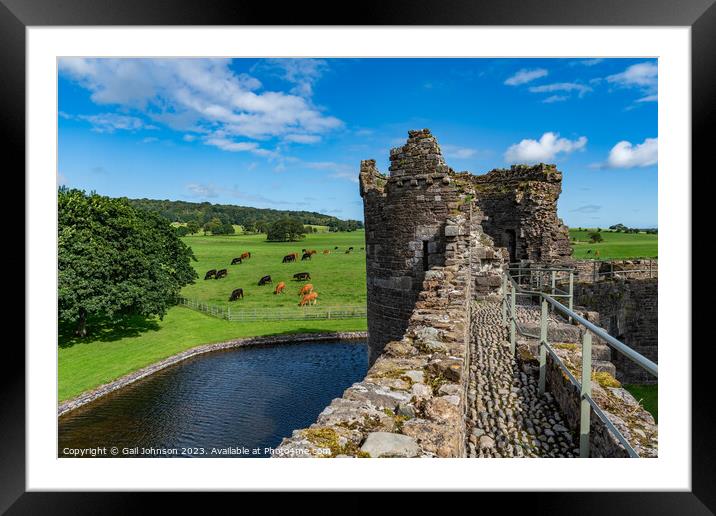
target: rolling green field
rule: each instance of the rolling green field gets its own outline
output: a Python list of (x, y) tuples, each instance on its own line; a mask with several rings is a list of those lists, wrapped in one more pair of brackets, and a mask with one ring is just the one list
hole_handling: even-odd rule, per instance
[[(364, 233), (360, 232), (308, 234), (302, 242), (284, 243), (267, 243), (264, 235), (188, 236), (183, 239), (193, 249), (198, 261), (193, 264), (200, 276), (196, 283), (183, 288), (182, 296), (226, 307), (233, 288), (244, 288), (245, 299), (231, 303), (232, 309), (261, 307), (296, 306), (298, 302), (297, 290), (302, 283), (291, 281), (292, 273), (307, 271), (311, 273), (313, 286), (319, 293), (318, 302), (327, 306), (362, 304), (366, 302), (365, 277)], [(58, 357), (58, 400), (63, 401), (194, 346), (243, 337), (295, 333), (366, 330), (366, 318), (330, 320), (315, 320), (231, 322), (213, 317), (179, 306), (170, 309), (163, 319), (128, 318), (119, 325), (104, 326), (100, 323), (90, 324), (90, 335), (82, 340), (74, 337), (70, 328), (60, 330)], [(320, 251), (309, 261), (282, 265), (282, 257), (291, 252), (300, 252), (303, 247)], [(276, 284), (283, 279), (287, 285), (287, 294), (273, 295), (273, 286), (257, 287), (258, 278), (269, 273)], [(203, 280), (204, 274), (210, 268), (228, 268), (229, 276), (219, 280)], [(252, 252), (252, 258), (239, 265), (230, 266), (231, 259), (244, 251)], [(354, 246), (355, 252), (344, 254), (348, 246)], [(332, 251), (328, 256), (321, 253), (326, 247)]]
[[(604, 242), (594, 244), (589, 242), (589, 233), (595, 230), (587, 229), (580, 231), (571, 227), (569, 232), (573, 250), (573, 258), (578, 259), (597, 259), (606, 260), (611, 259), (648, 258), (656, 258), (658, 254), (658, 235), (642, 233), (620, 233), (604, 230), (600, 231)], [(594, 256), (599, 249), (600, 257)]]
[[(200, 277), (194, 284), (186, 286), (181, 292), (182, 296), (222, 307), (231, 306), (232, 311), (243, 308), (278, 307), (296, 307), (299, 301), (298, 290), (305, 282), (292, 281), (293, 273), (309, 271), (314, 289), (319, 294), (318, 303), (325, 306), (364, 305), (366, 300), (365, 252), (360, 249), (365, 246), (363, 230), (354, 232), (322, 233), (309, 234), (300, 242), (267, 242), (265, 235), (199, 236), (184, 236), (183, 241), (192, 248), (197, 259), (193, 265)], [(228, 268), (228, 276), (218, 280), (203, 280), (206, 270)], [(244, 290), (244, 299), (229, 303), (230, 294), (236, 287)], [(282, 264), (283, 256), (294, 252), (299, 253), (298, 262)], [(310, 260), (300, 261), (302, 248), (318, 251)], [(230, 265), (232, 259), (241, 255), (245, 251), (251, 252), (251, 257), (236, 265)], [(273, 295), (274, 288), (281, 280), (287, 284), (285, 294)], [(258, 286), (259, 279), (265, 275), (271, 275), (274, 285)], [(350, 254), (344, 254), (350, 245), (355, 248)], [(328, 256), (323, 254), (324, 249), (330, 249)]]

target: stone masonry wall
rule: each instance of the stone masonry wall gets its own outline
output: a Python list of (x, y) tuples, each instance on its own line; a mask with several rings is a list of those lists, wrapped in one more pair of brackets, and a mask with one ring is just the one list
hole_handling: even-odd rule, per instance
[[(600, 320), (599, 324), (613, 336), (654, 362), (658, 362), (658, 278), (648, 279), (623, 279), (616, 278), (595, 283), (574, 283), (574, 304), (599, 312)], [(623, 383), (657, 383), (656, 379), (630, 360), (619, 353), (615, 351), (612, 355), (612, 361), (616, 367), (616, 378)]]
[(459, 174), (460, 180), (474, 192), (475, 202), (486, 216), (482, 224), (484, 230), (493, 240), (496, 246), (507, 249), (509, 260), (513, 262), (528, 260), (533, 262), (554, 263), (569, 261), (572, 253), (567, 228), (557, 216), (557, 202), (561, 189), (562, 174), (552, 165), (540, 164), (535, 166), (515, 165), (508, 169), (496, 169), (482, 175)]
[(599, 281), (610, 279), (614, 276), (629, 279), (645, 279), (658, 277), (658, 260), (654, 259), (634, 259), (632, 260), (610, 260), (606, 261), (594, 260), (575, 260), (571, 265), (575, 269), (574, 281), (583, 283)]
[(334, 399), (309, 428), (295, 430), (290, 438), (285, 438), (275, 452), (274, 457), (465, 457), (465, 419), (470, 328), (471, 271), (469, 266), (474, 249), (466, 213), (447, 217), (440, 239), (444, 242), (444, 265), (434, 266), (423, 274), (422, 286), (403, 336), (387, 343), (363, 380), (349, 387), (340, 398)]

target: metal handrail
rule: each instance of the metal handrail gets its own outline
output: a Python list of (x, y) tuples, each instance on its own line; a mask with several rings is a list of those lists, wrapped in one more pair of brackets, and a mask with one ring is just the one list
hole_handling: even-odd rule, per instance
[[(512, 269), (508, 269), (503, 276), (503, 290), (502, 315), (503, 325), (507, 326), (509, 314), (510, 348), (514, 356), (516, 349), (516, 333), (539, 340), (539, 377), (538, 388), (540, 394), (544, 394), (546, 383), (546, 362), (548, 353), (566, 374), (570, 382), (580, 390), (580, 457), (589, 457), (589, 446), (591, 427), (590, 421), (591, 409), (602, 420), (608, 429), (624, 447), (631, 458), (640, 457), (624, 436), (609, 419), (605, 412), (599, 407), (591, 396), (591, 380), (592, 374), (591, 359), (592, 333), (651, 374), (658, 377), (658, 368), (657, 364), (638, 353), (610, 335), (602, 328), (585, 319), (571, 309), (573, 299), (571, 295), (573, 273), (570, 271), (570, 282), (569, 309), (554, 298), (558, 296), (538, 291), (529, 291), (529, 295), (539, 295), (541, 299), (540, 336), (525, 332), (520, 326), (516, 316), (515, 304), (516, 296), (525, 294), (525, 292), (519, 293), (521, 287), (510, 274)], [(575, 378), (548, 342), (547, 335), (549, 306), (567, 317), (569, 321), (584, 326), (586, 330), (582, 338), (582, 361), (581, 382)], [(510, 303), (507, 302), (507, 287), (509, 283)]]

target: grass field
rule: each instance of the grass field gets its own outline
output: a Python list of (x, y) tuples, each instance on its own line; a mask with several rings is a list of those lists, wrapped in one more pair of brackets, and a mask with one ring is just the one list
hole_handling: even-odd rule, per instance
[[(200, 277), (195, 284), (186, 286), (181, 293), (184, 297), (220, 306), (231, 306), (232, 311), (244, 308), (275, 307), (296, 307), (299, 301), (298, 290), (304, 283), (292, 280), (293, 273), (309, 271), (314, 289), (319, 294), (318, 303), (326, 306), (361, 305), (366, 303), (365, 252), (360, 249), (365, 246), (363, 230), (354, 232), (322, 233), (308, 234), (304, 240), (297, 242), (266, 242), (266, 235), (198, 236), (183, 237), (184, 242), (191, 247), (198, 261), (192, 263)], [(218, 280), (203, 280), (206, 270), (228, 268), (228, 276)], [(236, 287), (244, 290), (244, 299), (229, 303), (230, 294)], [(318, 250), (311, 260), (300, 261), (302, 248)], [(293, 252), (299, 253), (298, 262), (283, 264), (281, 258)], [(230, 265), (232, 259), (241, 255), (245, 251), (251, 252), (251, 257), (236, 265)], [(273, 289), (281, 280), (287, 284), (286, 294), (274, 295)], [(274, 285), (258, 286), (259, 279), (265, 275), (271, 275)], [(345, 250), (352, 245), (354, 252), (345, 255)], [(324, 249), (330, 249), (328, 256), (323, 254)]]
[(601, 234), (604, 241), (597, 244), (590, 243), (588, 234), (595, 230), (585, 229), (581, 231), (573, 228), (569, 230), (574, 259), (595, 259), (595, 252), (599, 250), (601, 260), (616, 259), (624, 259), (644, 257), (656, 258), (658, 254), (658, 234), (637, 233), (633, 234), (627, 233), (620, 233), (602, 230)]
[[(312, 282), (319, 294), (319, 303), (333, 306), (365, 303), (365, 254), (359, 249), (365, 245), (362, 232), (309, 234), (302, 242), (284, 243), (267, 243), (264, 235), (188, 236), (183, 239), (194, 251), (198, 261), (193, 264), (200, 276), (196, 283), (183, 288), (183, 296), (222, 306), (228, 305), (228, 298), (232, 290), (239, 287), (244, 289), (245, 299), (231, 303), (232, 309), (261, 307), (296, 306), (298, 302), (297, 289), (302, 283), (291, 281), (292, 273), (306, 271), (311, 272)], [(172, 307), (161, 321), (157, 319), (130, 318), (118, 325), (104, 326), (100, 323), (90, 321), (90, 336), (84, 339), (74, 337), (70, 328), (60, 328), (58, 366), (58, 396), (62, 401), (184, 350), (198, 345), (243, 337), (293, 333), (366, 330), (367, 324), (365, 318), (333, 320), (231, 322), (211, 317), (184, 307)], [(287, 264), (281, 264), (282, 257), (291, 252), (300, 252), (303, 247), (320, 251), (310, 261)], [(269, 273), (276, 284), (283, 279), (288, 285), (286, 295), (273, 295), (273, 286), (257, 287), (258, 278)], [(228, 268), (229, 276), (220, 280), (203, 280), (204, 274), (210, 268)], [(253, 257), (240, 265), (230, 266), (231, 259), (244, 251), (250, 251)], [(355, 252), (344, 254), (348, 246), (354, 246)], [(332, 251), (328, 256), (321, 253), (326, 247)]]
[(633, 384), (631, 385), (624, 385), (624, 388), (630, 392), (637, 400), (641, 400), (643, 407), (652, 414), (656, 422), (658, 423), (658, 385)]
[(121, 326), (97, 330), (96, 325), (91, 338), (79, 340), (66, 335), (61, 337), (58, 352), (58, 394), (60, 402), (194, 346), (244, 337), (296, 333), (306, 333), (340, 331), (363, 331), (367, 328), (365, 319), (237, 323), (214, 318), (183, 307), (172, 307), (162, 321), (139, 318), (129, 319)]

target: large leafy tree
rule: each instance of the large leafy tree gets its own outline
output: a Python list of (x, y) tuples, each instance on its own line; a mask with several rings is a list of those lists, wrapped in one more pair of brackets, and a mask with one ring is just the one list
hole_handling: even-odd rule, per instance
[(267, 241), (296, 241), (304, 238), (306, 231), (304, 224), (297, 220), (287, 219), (283, 219), (273, 223), (268, 227), (267, 236)]
[(59, 278), (58, 296), (59, 318), (63, 322), (75, 324), (77, 335), (84, 336), (87, 332), (87, 321), (93, 317), (114, 319), (131, 314), (162, 317), (176, 298), (182, 286), (192, 282), (197, 276), (190, 263), (194, 256), (192, 250), (181, 241), (169, 221), (154, 213), (132, 207), (126, 198), (111, 198), (94, 194), (87, 195), (81, 190), (61, 188), (58, 193), (58, 256)]

